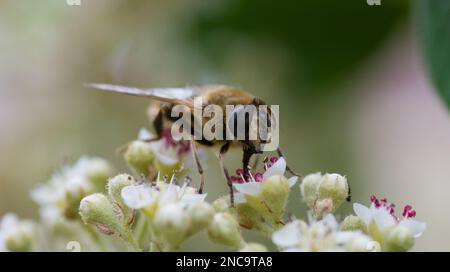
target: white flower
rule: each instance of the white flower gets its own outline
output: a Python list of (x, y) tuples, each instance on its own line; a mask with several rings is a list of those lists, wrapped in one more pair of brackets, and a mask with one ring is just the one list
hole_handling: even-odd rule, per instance
[(159, 193), (153, 186), (146, 184), (141, 184), (139, 185), (132, 185), (124, 187), (121, 192), (121, 196), (127, 206), (133, 209), (139, 209), (150, 206), (158, 199)]
[[(58, 172), (53, 175), (47, 183), (39, 185), (31, 191), (31, 198), (40, 205), (40, 212), (43, 219), (52, 220), (60, 219), (70, 204), (68, 198), (75, 200), (79, 200), (86, 195), (94, 192), (100, 188), (104, 188), (108, 176), (113, 170), (105, 160), (99, 158), (81, 157), (73, 166), (65, 166)], [(78, 208), (78, 203), (73, 203), (75, 212)]]
[(163, 206), (166, 204), (179, 202), (185, 205), (204, 201), (207, 195), (208, 194), (198, 194), (194, 188), (185, 183), (181, 187), (173, 183), (174, 175), (169, 183), (159, 180), (159, 175), (155, 185), (146, 184), (126, 186), (122, 190), (121, 195), (126, 205), (131, 208), (136, 209), (140, 209), (149, 207), (155, 204), (159, 206)]
[(327, 214), (322, 220), (316, 221), (312, 221), (309, 225), (303, 221), (299, 220), (292, 221), (273, 233), (272, 236), (272, 241), (284, 251), (364, 251), (368, 250), (368, 245), (372, 240), (367, 236), (358, 231), (339, 231), (339, 225), (335, 218), (332, 214)]
[(426, 228), (426, 223), (415, 220), (415, 212), (410, 205), (405, 206), (403, 214), (403, 218), (400, 220), (395, 216), (394, 211), (394, 206), (388, 203), (386, 199), (382, 199), (380, 200), (373, 196), (371, 198), (372, 205), (368, 207), (358, 203), (354, 203), (353, 207), (355, 214), (363, 220), (368, 226), (372, 223), (375, 223), (379, 230), (383, 232), (394, 226), (398, 225), (406, 227), (410, 231), (412, 235), (416, 238), (420, 237)]
[(33, 226), (31, 222), (26, 220), (19, 220), (16, 214), (10, 213), (6, 213), (0, 220), (0, 252), (9, 251), (27, 251), (31, 249), (31, 245), (33, 236)]
[[(286, 169), (286, 162), (284, 158), (280, 157), (262, 174), (258, 173), (254, 176), (250, 174), (250, 178), (247, 182), (241, 174), (242, 183), (233, 183), (234, 188), (240, 193), (235, 194), (236, 199), (236, 203), (245, 202), (245, 199), (243, 195), (251, 195), (255, 196), (260, 194), (262, 190), (262, 185), (266, 179), (275, 176), (284, 176)], [(294, 176), (286, 180), (290, 188), (297, 182), (298, 176)], [(233, 177), (236, 179), (237, 177)]]

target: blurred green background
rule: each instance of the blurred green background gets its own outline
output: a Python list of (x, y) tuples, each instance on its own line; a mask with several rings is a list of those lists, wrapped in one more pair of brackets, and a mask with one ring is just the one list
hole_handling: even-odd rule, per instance
[[(115, 165), (118, 172), (128, 171), (121, 157), (115, 152), (116, 148), (135, 138), (140, 127), (150, 125), (146, 116), (148, 100), (93, 91), (82, 87), (85, 82), (102, 82), (143, 87), (178, 86), (189, 84), (218, 83), (240, 86), (272, 104), (280, 104), (281, 145), (291, 165), (303, 174), (319, 171), (346, 174), (352, 187), (354, 201), (367, 204), (371, 194), (384, 196), (399, 206), (411, 204), (417, 209), (419, 220), (427, 222), (429, 228), (417, 242), (415, 250), (450, 250), (450, 211), (448, 201), (450, 194), (450, 125), (448, 111), (431, 84), (423, 60), (419, 34), (422, 26), (410, 0), (382, 1), (381, 6), (370, 6), (363, 0), (334, 1), (330, 0), (278, 1), (248, 0), (193, 0), (169, 1), (81, 0), (81, 6), (69, 6), (65, 0), (0, 0), (0, 215), (10, 210), (24, 217), (37, 218), (37, 206), (29, 199), (29, 189), (44, 181), (66, 160), (74, 160), (83, 154), (106, 157)], [(206, 175), (208, 200), (227, 193), (224, 177), (219, 174), (218, 163), (211, 158)], [(201, 235), (185, 245), (185, 250), (224, 249), (208, 244)], [(299, 191), (296, 187), (289, 208), (295, 215), (305, 215), (305, 206), (299, 201)], [(240, 151), (228, 155), (227, 163), (231, 169), (238, 166)], [(351, 204), (346, 204), (337, 212), (343, 215), (351, 212)], [(448, 70), (439, 76), (448, 82)], [(446, 40), (450, 33), (444, 32)]]

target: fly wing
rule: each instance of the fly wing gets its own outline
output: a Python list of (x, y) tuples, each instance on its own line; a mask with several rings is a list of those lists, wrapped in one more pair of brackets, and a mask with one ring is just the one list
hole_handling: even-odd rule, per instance
[(194, 87), (176, 88), (158, 88), (144, 89), (110, 84), (96, 83), (87, 84), (87, 86), (92, 88), (109, 91), (126, 94), (129, 95), (147, 97), (160, 101), (169, 103), (185, 105), (192, 108), (193, 106), (193, 98), (199, 94), (199, 89)]

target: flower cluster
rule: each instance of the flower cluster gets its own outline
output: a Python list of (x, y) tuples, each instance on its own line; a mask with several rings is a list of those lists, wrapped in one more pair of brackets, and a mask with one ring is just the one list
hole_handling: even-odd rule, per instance
[(338, 222), (332, 214), (327, 214), (322, 220), (313, 220), (308, 224), (301, 220), (295, 220), (285, 225), (285, 226), (273, 233), (272, 238), (273, 242), (283, 250), (286, 251), (311, 251), (315, 252), (320, 251), (373, 251), (372, 245), (373, 241), (370, 237), (359, 231), (346, 231), (340, 230)]
[[(67, 165), (51, 177), (49, 181), (36, 187), (31, 193), (31, 197), (39, 206), (41, 218), (39, 223), (19, 219), (15, 214), (7, 214), (0, 218), (0, 251), (65, 250), (68, 242), (79, 241), (82, 250), (103, 251), (173, 251), (183, 249), (183, 244), (202, 231), (212, 242), (240, 251), (268, 251), (265, 245), (247, 241), (241, 230), (246, 229), (259, 233), (281, 251), (405, 251), (412, 248), (416, 239), (425, 231), (426, 224), (416, 220), (416, 210), (410, 205), (405, 205), (400, 214), (396, 213), (396, 206), (384, 198), (371, 197), (369, 207), (357, 203), (353, 203), (354, 215), (347, 216), (340, 223), (335, 215), (342, 204), (349, 199), (349, 186), (347, 177), (336, 173), (314, 173), (304, 177), (299, 186), (294, 186), (300, 177), (286, 175), (287, 163), (284, 157), (271, 157), (264, 160), (261, 170), (238, 168), (231, 177), (234, 195), (234, 206), (229, 200), (229, 195), (224, 195), (211, 202), (207, 202), (207, 194), (201, 194), (191, 181), (189, 170), (196, 168), (192, 158), (190, 142), (173, 140), (168, 129), (163, 130), (161, 137), (157, 138), (147, 130), (141, 129), (138, 138), (127, 145), (124, 158), (133, 173), (114, 174), (112, 166), (103, 159), (84, 157), (72, 165)], [(306, 219), (296, 219), (301, 210), (287, 205), (292, 191), (301, 190), (293, 195), (300, 198), (307, 206)], [(204, 161), (204, 155), (199, 158)]]
[(76, 219), (78, 216), (78, 207), (81, 199), (87, 195), (95, 192), (102, 191), (106, 184), (108, 177), (112, 175), (113, 170), (109, 163), (103, 159), (99, 158), (82, 157), (73, 165), (65, 165), (61, 170), (54, 174), (48, 182), (40, 185), (31, 191), (31, 197), (39, 205), (42, 218), (47, 221), (57, 221), (62, 218), (71, 219)]

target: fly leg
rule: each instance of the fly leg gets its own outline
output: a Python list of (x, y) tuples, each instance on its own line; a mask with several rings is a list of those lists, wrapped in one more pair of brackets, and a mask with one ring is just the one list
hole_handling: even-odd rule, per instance
[(233, 207), (234, 207), (234, 196), (233, 185), (227, 169), (224, 165), (224, 156), (228, 150), (230, 146), (230, 142), (227, 142), (220, 148), (219, 155), (218, 154), (220, 166), (223, 171), (225, 176), (227, 180), (227, 184), (229, 188), (230, 198), (230, 206)]
[(200, 176), (200, 184), (199, 191), (198, 189), (199, 194), (202, 194), (203, 192), (205, 181), (203, 168), (199, 159), (198, 152), (196, 145), (194, 141), (195, 140), (190, 140), (190, 146), (192, 151), (193, 157), (196, 163), (198, 172)]

